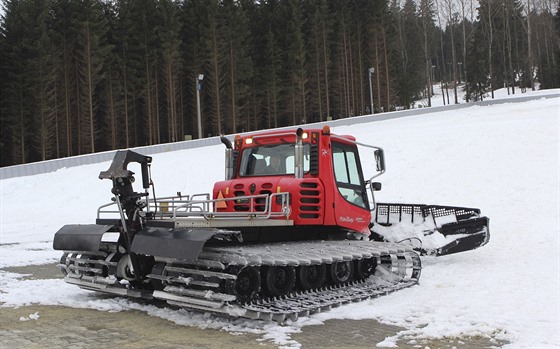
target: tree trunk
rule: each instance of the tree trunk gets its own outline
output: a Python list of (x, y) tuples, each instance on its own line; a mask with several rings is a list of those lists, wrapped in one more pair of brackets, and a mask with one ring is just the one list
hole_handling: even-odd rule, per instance
[(212, 46), (213, 50), (212, 57), (212, 62), (213, 76), (215, 80), (214, 85), (214, 94), (216, 110), (216, 116), (215, 114), (216, 121), (216, 125), (218, 134), (222, 134), (222, 127), (221, 123), (222, 121), (220, 101), (220, 85), (219, 81), (220, 79), (220, 75), (218, 57), (219, 54), (218, 49), (218, 40), (216, 30), (216, 28), (213, 29)]
[(382, 32), (383, 42), (384, 54), (385, 68), (386, 90), (386, 110), (384, 111), (388, 112), (391, 111), (390, 105), (391, 105), (390, 79), (389, 72), (389, 60), (387, 47), (386, 42), (386, 34), (384, 28)]
[(527, 27), (528, 51), (529, 71), (529, 75), (531, 86), (531, 90), (535, 92), (535, 85), (533, 73), (534, 69), (534, 62), (532, 46), (532, 35), (531, 4), (531, 0), (527, 0)]
[[(144, 55), (146, 80), (145, 93), (145, 97), (147, 105), (147, 118), (146, 122), (148, 129), (147, 131), (148, 135), (148, 144), (154, 144), (154, 135), (155, 137), (155, 141), (159, 144), (159, 120), (157, 120), (157, 127), (154, 133), (153, 124), (153, 114), (152, 97), (151, 84), (152, 86), (150, 67), (148, 48), (148, 40), (146, 32), (144, 34)], [(127, 136), (127, 147), (129, 147), (129, 139), (128, 135)], [(128, 126), (127, 127), (127, 134), (128, 134)], [(135, 128), (133, 133), (136, 133)], [(127, 119), (127, 125), (128, 123), (128, 117)]]
[(230, 91), (231, 97), (230, 101), (231, 105), (232, 133), (237, 133), (237, 124), (236, 97), (236, 93), (234, 73), (234, 61), (233, 63), (234, 51), (230, 41), (230, 50), (229, 48), (230, 58), (229, 62), (230, 68), (230, 81), (231, 89)]
[[(322, 42), (324, 65), (323, 63), (324, 68), (325, 88), (325, 97), (326, 101), (325, 102), (326, 114), (328, 120), (331, 117), (330, 110), (330, 104), (329, 81), (328, 62), (327, 45), (326, 30), (324, 20), (322, 26)], [(321, 114), (321, 121), (323, 120)]]
[(490, 82), (491, 96), (493, 100), (494, 98), (494, 79), (492, 59), (493, 37), (493, 27), (491, 5), (490, 1), (488, 1), (488, 40), (489, 38), (488, 47), (488, 56), (489, 74)]
[(93, 98), (93, 78), (92, 63), (91, 59), (92, 55), (91, 44), (91, 33), (89, 29), (89, 21), (86, 24), (86, 53), (87, 75), (87, 83), (88, 89), (87, 93), (88, 101), (88, 113), (90, 136), (90, 149), (91, 153), (95, 153), (94, 121)]

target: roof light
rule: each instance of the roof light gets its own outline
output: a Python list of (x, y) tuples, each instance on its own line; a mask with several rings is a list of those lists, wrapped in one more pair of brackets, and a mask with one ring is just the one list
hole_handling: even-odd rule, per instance
[(323, 135), (330, 135), (330, 127), (327, 125), (326, 124), (323, 128), (322, 133), (323, 131)]
[(246, 138), (245, 141), (246, 144), (251, 144), (253, 143), (253, 139), (251, 138)]
[(307, 139), (308, 137), (308, 133), (306, 132), (304, 132), (302, 136), (302, 139)]

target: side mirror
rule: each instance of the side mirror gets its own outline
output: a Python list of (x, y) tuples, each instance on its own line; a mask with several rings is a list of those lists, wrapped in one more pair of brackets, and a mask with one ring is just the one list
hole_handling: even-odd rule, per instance
[(384, 154), (383, 149), (379, 148), (377, 148), (374, 153), (374, 155), (376, 163), (377, 171), (381, 173), (385, 172), (385, 167)]
[(382, 188), (382, 184), (379, 182), (373, 182), (372, 184), (371, 182), (371, 187), (373, 191), (380, 191)]

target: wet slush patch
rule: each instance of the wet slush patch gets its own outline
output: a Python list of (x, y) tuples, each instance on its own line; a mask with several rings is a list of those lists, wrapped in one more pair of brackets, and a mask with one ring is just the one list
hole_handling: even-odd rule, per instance
[(250, 334), (234, 335), (224, 331), (184, 326), (138, 311), (107, 312), (88, 309), (82, 309), (54, 306), (44, 306), (34, 305), (17, 308), (1, 308), (0, 319), (0, 348), (118, 348), (161, 348), (165, 349), (186, 348), (272, 348), (268, 343), (261, 343), (257, 341), (258, 335)]
[[(346, 348), (350, 349), (365, 348), (375, 348), (377, 344), (382, 342), (387, 338), (392, 337), (406, 329), (396, 326), (383, 324), (375, 320), (339, 320), (326, 320), (323, 325), (313, 325), (303, 327), (301, 333), (293, 334), (292, 339), (301, 344), (303, 348)], [(480, 337), (466, 337), (464, 338), (459, 338), (400, 340), (395, 343), (400, 348), (455, 348), (460, 349), (481, 348), (499, 348), (509, 343), (492, 338)]]
[(21, 279), (26, 280), (56, 279), (64, 277), (59, 267), (57, 267), (57, 264), (45, 264), (43, 265), (32, 265), (16, 267), (8, 267), (1, 269), (1, 270), (17, 274), (26, 275)]

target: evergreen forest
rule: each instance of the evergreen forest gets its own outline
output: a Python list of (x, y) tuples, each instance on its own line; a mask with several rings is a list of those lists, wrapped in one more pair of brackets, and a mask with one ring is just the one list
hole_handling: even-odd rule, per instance
[(202, 137), (351, 117), (374, 113), (411, 108), (418, 99), (431, 97), (435, 83), (445, 88), (444, 103), (459, 103), (457, 89), (463, 89), (466, 102), (491, 98), (495, 89), (506, 87), (512, 95), (528, 89), (560, 87), (560, 2), (554, 0), (176, 0), (3, 0), (0, 23), (0, 166), (7, 166), (108, 150), (180, 141), (198, 137), (197, 93), (200, 104)]

